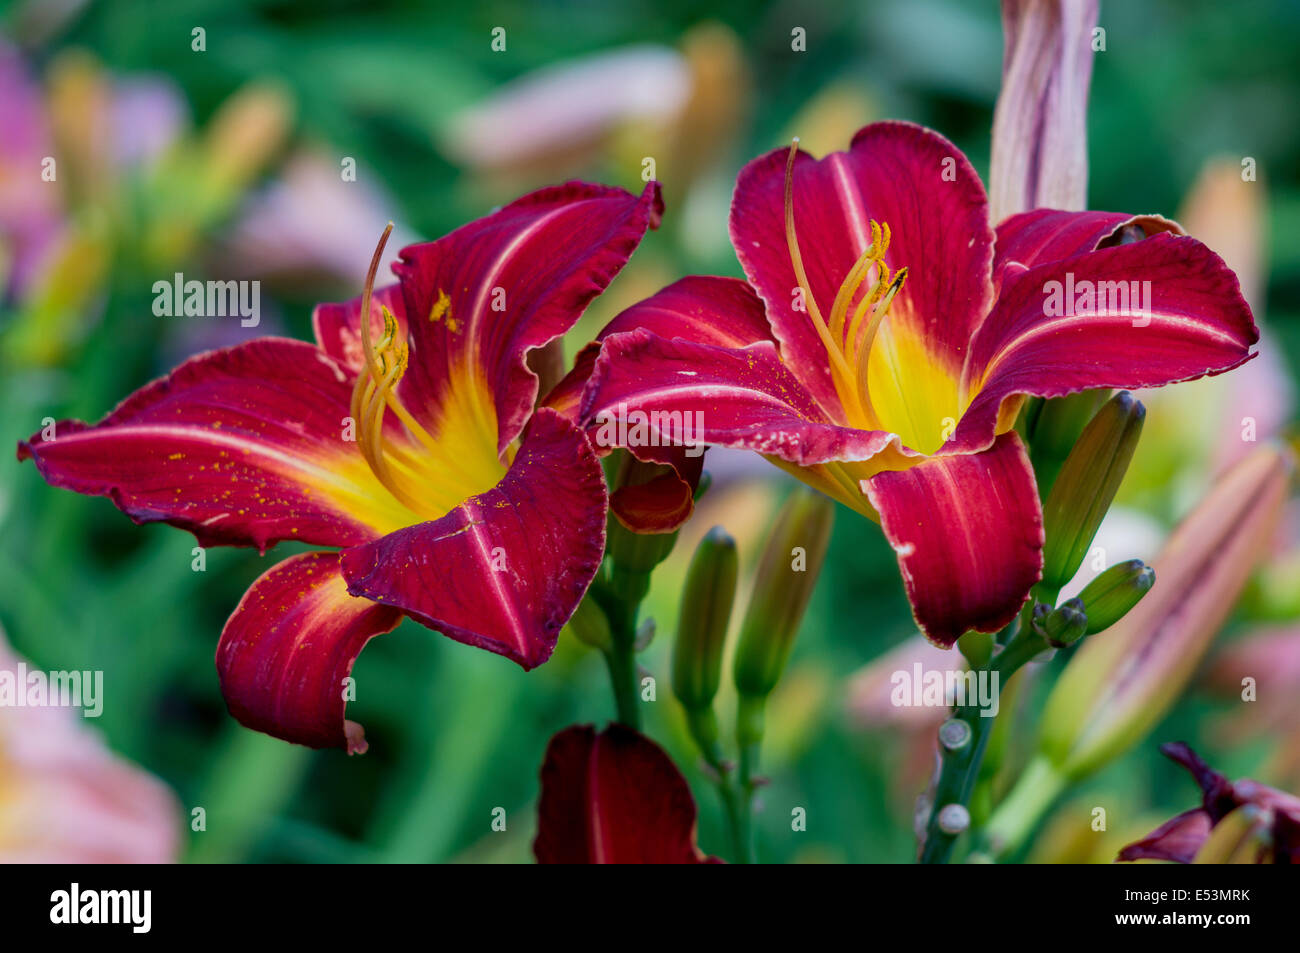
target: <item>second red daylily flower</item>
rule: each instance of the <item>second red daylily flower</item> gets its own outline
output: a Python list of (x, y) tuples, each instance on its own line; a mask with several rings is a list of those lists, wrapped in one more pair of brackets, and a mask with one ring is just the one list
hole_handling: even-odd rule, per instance
[(161, 521), (192, 531), (202, 545), (250, 545), (262, 550), (285, 539), (341, 549), (292, 556), (256, 579), (227, 623), (216, 655), (222, 688), (231, 712), (245, 725), (297, 743), (365, 750), (360, 726), (344, 720), (344, 683), (362, 646), (406, 615), (454, 639), (507, 656), (527, 669), (544, 662), (600, 565), (607, 498), (600, 467), (581, 430), (551, 409), (534, 410), (539, 379), (526, 364), (527, 354), (562, 335), (614, 277), (662, 210), (654, 182), (638, 198), (620, 189), (572, 183), (535, 192), (436, 241), (407, 247), (395, 267), (399, 283), (373, 291), (347, 304), (319, 306), (314, 316), (317, 344), (270, 337), (197, 356), (131, 396), (96, 426), (68, 420), (19, 444), (18, 459), (33, 458), (44, 479), (56, 486), (108, 497), (137, 523)]
[[(1242, 808), (1254, 810), (1242, 832), (1214, 856), (1198, 858), (1203, 862), (1224, 863), (1226, 858), (1218, 854), (1239, 855), (1233, 848), (1238, 840), (1246, 847), (1245, 859), (1252, 862), (1300, 863), (1300, 798), (1248, 779), (1233, 781), (1213, 770), (1184, 742), (1162, 744), (1161, 752), (1188, 770), (1202, 790), (1202, 806), (1179, 814), (1142, 839), (1124, 847), (1117, 858), (1121, 861), (1148, 859), (1193, 863), (1222, 821)], [(1244, 837), (1247, 828), (1258, 825), (1265, 835), (1253, 844)]]
[(1103, 212), (1030, 211), (991, 227), (985, 189), (958, 148), (920, 126), (890, 121), (861, 129), (848, 150), (815, 160), (804, 152), (777, 150), (750, 162), (739, 174), (731, 211), (731, 239), (749, 282), (717, 277), (687, 277), (621, 314), (606, 331), (577, 415), (600, 438), (597, 421), (640, 415), (655, 446), (629, 449), (661, 463), (673, 420), (701, 411), (704, 443), (750, 449), (881, 524), (898, 557), (918, 625), (934, 642), (949, 647), (966, 629), (995, 630), (1012, 620), (1041, 571), (1043, 535), (1037, 488), (1024, 447), (1012, 427), (1025, 395), (1056, 397), (1088, 388), (1149, 387), (1221, 372), (1248, 360), (1258, 334), (1234, 275), (1215, 254), (1165, 219)]
[(541, 793), (538, 808), (538, 831), (533, 850), (539, 863), (590, 864), (677, 864), (720, 863), (719, 859), (702, 854), (696, 843), (696, 806), (689, 786), (665, 751), (647, 738), (624, 725), (612, 724), (598, 734), (591, 725), (572, 726), (550, 740), (541, 772)]

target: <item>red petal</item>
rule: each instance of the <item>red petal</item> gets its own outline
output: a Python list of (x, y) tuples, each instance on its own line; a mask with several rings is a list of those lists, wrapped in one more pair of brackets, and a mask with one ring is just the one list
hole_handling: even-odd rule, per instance
[(881, 518), (882, 527), (896, 553), (917, 624), (931, 641), (948, 648), (967, 630), (996, 631), (1015, 618), (1031, 588), (1041, 577), (1043, 536), (1042, 517), (1032, 468), (1017, 434), (1010, 432), (1001, 435), (988, 450), (976, 454), (935, 456), (903, 471), (882, 472), (863, 482), (863, 490)]
[[(545, 403), (577, 421), (584, 391), (594, 370), (601, 342), (639, 329), (665, 339), (682, 339), (724, 347), (742, 347), (757, 341), (773, 342), (761, 301), (744, 281), (724, 277), (688, 276), (618, 314), (603, 330), (596, 340), (578, 353), (574, 368), (549, 395)], [(678, 528), (690, 517), (703, 466), (703, 452), (692, 456), (677, 447), (637, 447), (627, 448), (641, 461), (664, 464), (672, 469), (648, 484), (617, 489), (610, 498), (610, 509), (627, 528), (644, 533), (670, 532)], [(609, 448), (597, 447), (598, 452), (607, 452)]]
[(597, 340), (603, 340), (615, 334), (641, 329), (670, 340), (676, 338), (723, 347), (743, 347), (759, 341), (775, 342), (763, 305), (751, 287), (739, 279), (711, 276), (687, 276), (619, 313), (602, 331)]
[[(1259, 335), (1235, 276), (1214, 253), (1193, 238), (1162, 235), (1041, 265), (1007, 278), (997, 303), (973, 342), (966, 386), (974, 396), (953, 436), (952, 451), (985, 446), (992, 437), (1003, 401), (1017, 394), (1056, 397), (1086, 389), (1154, 387), (1227, 371), (1248, 360)], [(1139, 298), (1149, 297), (1149, 314), (1140, 313), (1131, 300), (1127, 307), (1108, 305), (1104, 314), (1048, 315), (1049, 282), (1060, 282), (1062, 300), (1067, 283), (1076, 288), (1083, 282), (1139, 283)]]
[(360, 725), (345, 721), (345, 682), (361, 649), (373, 636), (391, 631), (402, 619), (398, 610), (350, 596), (339, 570), (339, 554), (316, 552), (291, 557), (271, 568), (253, 583), (226, 624), (217, 651), (216, 660), (222, 691), (231, 714), (245, 726), (288, 741), (315, 747), (344, 747), (351, 753), (365, 752), (366, 745)]
[[(657, 226), (662, 207), (657, 182), (648, 184), (640, 198), (620, 189), (575, 182), (534, 192), (433, 242), (409, 246), (396, 266), (411, 328), (410, 365), (398, 388), (407, 407), (437, 407), (447, 403), (446, 390), (463, 368), (482, 378), (495, 403), (499, 453), (519, 436), (530, 416), (537, 396), (538, 377), (526, 366), (526, 354), (565, 333), (626, 263), (648, 227)], [(434, 310), (443, 293), (450, 305), (442, 314)]]
[(1133, 861), (1141, 859), (1155, 859), (1190, 864), (1208, 837), (1213, 825), (1209, 815), (1204, 809), (1194, 809), (1178, 815), (1156, 829), (1144, 838), (1128, 845), (1121, 850), (1117, 859), (1121, 861)]
[(353, 443), (344, 440), (344, 419), (350, 415), (351, 383), (343, 368), (317, 348), (304, 342), (266, 338), (191, 358), (166, 377), (141, 388), (96, 426), (68, 420), (57, 424), (53, 440), (43, 440), (39, 432), (18, 446), (18, 459), (32, 458), (49, 484), (110, 499), (137, 523), (161, 521), (192, 531), (202, 545), (253, 545), (262, 550), (285, 538), (336, 546), (355, 545), (414, 519), (373, 476)]
[[(641, 331), (616, 335), (605, 341), (586, 393), (581, 416), (597, 446), (619, 446), (638, 440), (644, 453), (653, 447), (682, 446), (686, 441), (754, 450), (803, 466), (829, 461), (866, 460), (899, 440), (886, 432), (864, 431), (828, 423), (810, 393), (782, 362), (771, 343), (758, 343), (746, 348), (724, 348), (679, 340), (669, 341)], [(634, 428), (641, 414), (647, 422), (645, 440), (640, 440)]]
[(350, 592), (396, 607), (418, 621), (458, 641), (499, 653), (530, 669), (549, 659), (561, 627), (570, 618), (594, 576), (602, 558), (607, 501), (601, 468), (582, 432), (555, 412), (541, 408), (534, 417), (509, 472), (495, 489), (470, 498), (440, 519), (401, 529), (372, 543), (344, 551), (341, 564)]
[[(848, 152), (830, 154), (818, 162), (801, 152), (794, 169), (794, 223), (813, 295), (824, 317), (828, 316), (838, 288), (870, 241), (868, 219), (889, 224), (893, 238), (885, 261), (893, 272), (906, 265), (909, 273), (888, 314), (892, 328), (916, 334), (955, 380), (959, 375), (969, 340), (991, 301), (992, 234), (985, 191), (972, 167), (957, 147), (936, 133), (909, 123), (887, 122), (866, 126), (854, 138)], [(784, 358), (829, 415), (842, 419), (824, 347), (808, 314), (794, 309), (792, 291), (797, 286), (785, 234), (784, 181), (788, 151), (780, 148), (751, 162), (740, 173), (733, 200), (730, 227), (732, 242), (747, 276), (762, 298)]]
[(1104, 244), (1115, 244), (1125, 228), (1138, 225), (1146, 237), (1165, 232), (1182, 236), (1183, 230), (1175, 223), (1156, 215), (1133, 216), (1122, 213), (1091, 211), (1073, 212), (1047, 208), (1041, 208), (1008, 217), (997, 226), (994, 270), (996, 282), (1000, 285), (1005, 270), (1012, 262), (1026, 268), (1072, 257), (1096, 250)]
[(615, 335), (642, 330), (667, 340), (680, 339), (723, 347), (744, 347), (760, 341), (775, 343), (768, 325), (763, 305), (747, 283), (733, 278), (706, 276), (687, 276), (624, 310), (609, 322), (594, 342), (578, 352), (573, 369), (547, 397), (545, 403), (575, 420), (580, 408), (582, 392), (590, 377), (600, 350), (598, 344)]
[(591, 864), (608, 863), (693, 864), (718, 860), (704, 857), (696, 845), (696, 807), (688, 785), (661, 747), (632, 730), (616, 723), (597, 735), (592, 725), (570, 727), (551, 738), (542, 769), (538, 829), (533, 849), (539, 863)]

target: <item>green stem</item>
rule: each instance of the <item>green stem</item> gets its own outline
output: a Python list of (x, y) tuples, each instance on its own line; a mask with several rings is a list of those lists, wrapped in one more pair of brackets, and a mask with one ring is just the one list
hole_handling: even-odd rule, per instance
[(732, 781), (734, 767), (725, 761), (718, 741), (716, 717), (712, 707), (686, 712), (687, 727), (704, 761), (710, 769), (709, 779), (717, 790), (726, 815), (733, 848), (733, 857), (736, 863), (752, 863), (752, 852), (747, 805), (743, 803), (743, 796)]
[(634, 640), (625, 640), (615, 631), (612, 646), (605, 654), (610, 674), (612, 688), (615, 700), (618, 721), (630, 728), (639, 731), (641, 726), (641, 718), (637, 677), (637, 667)]
[(1018, 849), (1037, 825), (1039, 821), (1064, 789), (1068, 780), (1042, 755), (1031, 761), (1010, 792), (994, 812), (983, 832), (983, 841), (989, 852), (996, 856), (1002, 856)]
[[(979, 704), (968, 704), (955, 709), (954, 717), (965, 722), (971, 731), (966, 743), (956, 750), (941, 748), (941, 767), (920, 859), (922, 863), (946, 863), (962, 831), (950, 832), (942, 829), (939, 822), (941, 811), (949, 805), (968, 805), (996, 717), (985, 717)], [(1035, 599), (1030, 599), (1019, 617), (1000, 633), (999, 643), (1005, 638), (1005, 645), (980, 671), (998, 673), (997, 688), (999, 695), (1003, 683), (1026, 663), (1047, 648), (1046, 642), (1031, 629), (1029, 621)]]
[(733, 847), (733, 858), (735, 863), (744, 864), (753, 863), (752, 837), (748, 805), (748, 796), (737, 790), (728, 774), (724, 773), (717, 776), (715, 783), (726, 814)]
[(754, 863), (756, 858), (755, 835), (753, 820), (754, 795), (759, 785), (758, 776), (762, 738), (764, 734), (766, 698), (741, 694), (737, 702), (736, 738), (739, 754), (737, 805), (736, 850), (738, 863)]
[(636, 630), (640, 604), (649, 588), (649, 574), (615, 574), (614, 578), (593, 584), (587, 598), (593, 598), (604, 614), (609, 624), (609, 645), (602, 650), (609, 670), (618, 722), (640, 732), (641, 722), (636, 654)]

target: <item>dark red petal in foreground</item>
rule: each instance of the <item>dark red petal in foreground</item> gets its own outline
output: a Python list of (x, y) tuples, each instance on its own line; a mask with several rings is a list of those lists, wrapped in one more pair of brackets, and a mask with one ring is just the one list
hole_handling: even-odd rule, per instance
[(18, 446), (18, 459), (32, 458), (47, 483), (86, 494), (106, 496), (137, 523), (161, 521), (192, 531), (202, 545), (251, 545), (263, 549), (285, 538), (332, 546), (356, 545), (410, 521), (412, 517), (373, 476), (353, 443), (345, 440), (345, 419), (350, 413), (351, 382), (341, 365), (307, 342), (266, 338), (190, 358), (169, 375), (137, 391), (93, 427), (76, 420), (57, 423), (53, 440), (44, 440), (39, 432)]
[[(1004, 399), (1021, 393), (1052, 398), (1087, 389), (1152, 387), (1224, 372), (1248, 360), (1259, 335), (1236, 278), (1219, 257), (1195, 239), (1162, 234), (1136, 243), (1107, 248), (1033, 268), (1006, 279), (997, 303), (973, 342), (967, 382), (975, 397), (961, 419), (949, 449), (955, 451), (988, 446)], [(1074, 299), (1073, 313), (1061, 313), (1070, 297)], [(1093, 295), (1083, 294), (1085, 280), (1092, 283)], [(1093, 314), (1078, 305), (1094, 303)]]
[(465, 501), (441, 519), (404, 528), (369, 544), (342, 552), (342, 569), (351, 592), (396, 607), (423, 624), (461, 642), (502, 654), (529, 670), (549, 658), (561, 628), (570, 618), (594, 576), (603, 555), (607, 498), (600, 465), (582, 432), (554, 411), (541, 408), (534, 417), (510, 470), (496, 488)]
[(350, 753), (363, 753), (367, 747), (360, 725), (345, 720), (345, 683), (357, 656), (371, 637), (391, 631), (401, 620), (399, 610), (350, 596), (339, 570), (339, 554), (318, 552), (296, 555), (274, 566), (253, 583), (227, 622), (217, 650), (216, 661), (223, 696), (232, 715), (245, 726), (288, 741), (319, 748), (343, 747)]
[(966, 630), (995, 631), (1010, 622), (1041, 575), (1043, 538), (1042, 516), (1032, 468), (1018, 436), (1013, 431), (1001, 435), (988, 450), (972, 455), (935, 456), (905, 471), (880, 473), (863, 482), (864, 492), (880, 515), (882, 527), (898, 558), (906, 590), (918, 625), (931, 642), (950, 648)]
[(657, 226), (662, 209), (658, 183), (650, 183), (639, 198), (621, 189), (574, 182), (534, 192), (433, 242), (406, 247), (394, 269), (399, 277), (411, 331), (410, 364), (398, 390), (407, 407), (436, 407), (446, 403), (446, 388), (467, 369), (470, 376), (482, 377), (495, 402), (499, 451), (503, 451), (523, 430), (537, 398), (538, 377), (526, 366), (526, 354), (565, 333), (625, 264), (648, 228)]
[(670, 864), (718, 862), (716, 858), (704, 857), (696, 845), (696, 806), (686, 781), (660, 747), (633, 730), (614, 723), (598, 735), (591, 725), (569, 727), (550, 739), (541, 773), (538, 832), (533, 848), (539, 863), (586, 864)]
[[(888, 224), (893, 235), (885, 263), (894, 271), (906, 265), (909, 275), (890, 308), (890, 323), (922, 340), (955, 379), (959, 375), (968, 342), (990, 302), (993, 235), (984, 188), (961, 150), (938, 134), (910, 123), (881, 122), (859, 130), (847, 152), (831, 153), (819, 161), (801, 152), (795, 164), (793, 198), (795, 228), (813, 296), (827, 321), (838, 289), (870, 242), (869, 219)], [(784, 183), (788, 149), (778, 149), (750, 162), (739, 174), (732, 205), (730, 227), (732, 242), (747, 277), (762, 298), (785, 359), (830, 414), (839, 405), (823, 345), (808, 313), (795, 309), (792, 292), (797, 283), (785, 234)]]
[(1117, 856), (1119, 861), (1133, 861), (1141, 859), (1162, 860), (1190, 864), (1209, 836), (1213, 823), (1208, 813), (1202, 809), (1194, 809), (1178, 815), (1156, 829), (1144, 838), (1124, 847)]

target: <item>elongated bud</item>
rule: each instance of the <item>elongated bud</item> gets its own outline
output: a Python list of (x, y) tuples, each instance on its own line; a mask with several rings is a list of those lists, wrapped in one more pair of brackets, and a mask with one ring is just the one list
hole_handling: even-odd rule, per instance
[(583, 598), (567, 624), (567, 628), (578, 640), (591, 647), (608, 652), (612, 647), (612, 637), (609, 622), (603, 610), (590, 598)]
[(1088, 625), (1088, 620), (1084, 610), (1084, 605), (1080, 599), (1072, 598), (1048, 614), (1042, 626), (1044, 635), (1049, 644), (1056, 648), (1065, 648), (1085, 635)]
[(1130, 393), (1122, 391), (1106, 402), (1084, 429), (1044, 502), (1043, 513), (1045, 536), (1043, 586), (1057, 590), (1072, 578), (1085, 557), (1095, 535), (1114, 498), (1136, 447), (1144, 423), (1145, 409)]
[(1057, 398), (1028, 398), (1017, 426), (1029, 449), (1041, 496), (1046, 497), (1054, 483), (1061, 468), (1085, 428), (1113, 392), (1107, 389), (1085, 391)]
[(992, 633), (983, 633), (972, 630), (963, 634), (958, 640), (958, 648), (973, 669), (978, 669), (984, 667), (992, 657), (994, 642), (994, 637)]
[(823, 563), (833, 524), (834, 504), (824, 496), (802, 488), (795, 491), (779, 513), (756, 575), (753, 594), (744, 617), (733, 665), (734, 683), (741, 694), (759, 698), (767, 696), (776, 685), (787, 662), (805, 611)]
[(1243, 805), (1233, 810), (1217, 822), (1196, 854), (1192, 864), (1254, 864), (1269, 856), (1273, 845), (1269, 830), (1269, 815), (1255, 805)]
[(994, 114), (990, 155), (989, 193), (993, 222), (1013, 214), (1041, 207), (1075, 210), (1085, 208), (1087, 191), (1087, 106), (1098, 12), (1098, 0), (1002, 0), (1004, 47), (1002, 83)]
[(1228, 470), (1171, 535), (1153, 564), (1162, 579), (1136, 607), (1105, 632), (1086, 640), (1052, 689), (1044, 711), (1038, 748), (1061, 776), (1071, 779), (1084, 777), (1122, 753), (1145, 735), (1183, 691), (1214, 636), (1221, 627), (1276, 530), (1291, 476), (1291, 455), (1277, 446), (1262, 446)]
[(672, 686), (674, 693), (688, 711), (699, 711), (710, 707), (719, 688), (723, 652), (737, 584), (738, 560), (735, 541), (720, 527), (714, 527), (702, 540), (691, 561), (683, 590), (678, 628), (672, 656)]
[(1082, 602), (1087, 618), (1087, 630), (1085, 634), (1091, 635), (1105, 630), (1125, 616), (1151, 589), (1155, 581), (1154, 569), (1135, 559), (1112, 566), (1093, 579), (1081, 592), (1079, 598)]

